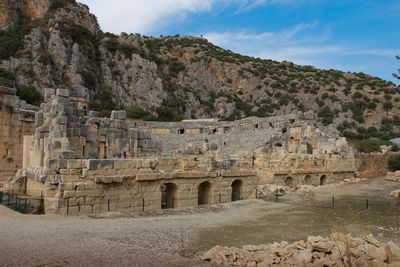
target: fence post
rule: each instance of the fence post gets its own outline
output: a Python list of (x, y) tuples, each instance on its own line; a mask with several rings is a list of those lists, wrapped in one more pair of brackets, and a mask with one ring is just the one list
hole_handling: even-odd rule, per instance
[(27, 179), (29, 178), (25, 177), (24, 181), (25, 179), (24, 192), (23, 192), (26, 196), (27, 188)]
[(142, 201), (142, 210), (144, 213), (144, 209), (145, 201), (143, 196)]
[(69, 214), (69, 197), (67, 200), (67, 214)]
[(108, 200), (108, 213), (110, 210), (110, 204), (111, 200), (109, 198)]
[(222, 203), (222, 200), (221, 193), (219, 193), (219, 203)]
[(25, 205), (24, 212), (26, 215), (27, 211), (27, 198), (25, 198)]
[(78, 204), (78, 211), (80, 214), (80, 202), (76, 203)]
[(369, 202), (367, 198), (366, 200), (366, 208), (368, 211), (369, 207)]
[(334, 210), (335, 204), (334, 195), (333, 197), (332, 195), (332, 207)]
[(172, 196), (171, 200), (172, 202), (171, 205), (172, 203), (171, 208), (174, 209), (174, 198)]

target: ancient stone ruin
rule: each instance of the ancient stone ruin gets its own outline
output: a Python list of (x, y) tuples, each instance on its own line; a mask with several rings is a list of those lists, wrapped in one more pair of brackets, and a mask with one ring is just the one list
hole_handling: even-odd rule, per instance
[[(46, 89), (41, 109), (36, 109), (19, 100), (12, 89), (2, 88), (1, 93), (2, 108), (1, 113), (1, 146), (9, 147), (0, 162), (1, 166), (7, 166), (7, 172), (2, 173), (3, 180), (12, 173), (16, 172), (6, 187), (33, 197), (43, 197), (45, 213), (74, 214), (113, 211), (144, 211), (219, 203), (257, 197), (257, 190), (271, 184), (295, 188), (299, 183), (317, 186), (340, 181), (353, 177), (355, 173), (354, 154), (345, 139), (332, 132), (324, 132), (314, 126), (314, 114), (309, 112), (266, 118), (249, 118), (232, 122), (212, 120), (190, 120), (179, 122), (145, 122), (128, 120), (124, 111), (113, 111), (110, 118), (100, 118), (98, 112), (88, 111), (88, 100), (86, 96), (77, 95), (66, 89)], [(13, 165), (6, 158), (13, 156)], [(9, 110), (6, 105), (14, 107)]]

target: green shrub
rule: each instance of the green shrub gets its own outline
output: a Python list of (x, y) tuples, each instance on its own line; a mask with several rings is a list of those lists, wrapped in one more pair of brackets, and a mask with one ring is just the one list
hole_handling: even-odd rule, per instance
[(140, 119), (147, 120), (149, 120), (144, 118), (148, 117), (152, 115), (147, 111), (143, 109), (138, 106), (132, 106), (126, 110), (127, 117), (133, 119)]
[(15, 56), (16, 52), (22, 49), (24, 44), (23, 40), (25, 35), (29, 33), (33, 26), (30, 20), (23, 20), (22, 23), (14, 28), (9, 29), (5, 31), (0, 31), (0, 59), (8, 59), (12, 56)]
[(50, 54), (45, 52), (41, 54), (38, 60), (38, 62), (43, 64), (46, 65), (52, 65), (50, 66), (54, 65), (54, 62)]
[(392, 102), (386, 102), (383, 104), (383, 108), (387, 111), (391, 110), (393, 107), (393, 106)]
[(388, 161), (389, 170), (391, 171), (395, 171), (400, 170), (400, 155), (394, 155), (390, 157)]
[(6, 108), (9, 113), (12, 113), (13, 111), (13, 106), (9, 104), (8, 105), (7, 103)]
[(7, 70), (2, 68), (0, 68), (0, 86), (13, 87), (14, 87), (15, 79), (15, 78), (14, 74)]
[(181, 115), (179, 113), (177, 110), (165, 107), (159, 107), (156, 109), (157, 117), (156, 119), (160, 121), (180, 121), (184, 119), (185, 118)]
[[(104, 47), (112, 53), (114, 53), (118, 51), (122, 53), (125, 57), (130, 59), (132, 58), (132, 54), (140, 54), (140, 50), (137, 48), (131, 45), (123, 43), (120, 43), (118, 40), (114, 39), (109, 39), (104, 42)], [(158, 59), (154, 58), (153, 58), (155, 62)], [(142, 55), (145, 57), (146, 57), (146, 55)]]
[(170, 61), (168, 65), (169, 74), (174, 77), (177, 77), (180, 72), (185, 70), (186, 68), (184, 64), (182, 62), (178, 61), (176, 59), (171, 61)]
[(42, 102), (43, 101), (43, 97), (39, 91), (33, 86), (19, 86), (17, 90), (17, 95), (23, 100), (30, 104), (39, 106)]
[(388, 141), (379, 140), (371, 139), (367, 139), (365, 140), (353, 141), (354, 146), (359, 152), (368, 153), (375, 152), (379, 152), (380, 150), (380, 146), (384, 145), (388, 145), (392, 144)]
[(395, 143), (392, 147), (391, 151), (396, 152), (400, 151), (400, 147), (396, 144)]
[(334, 114), (328, 106), (326, 106), (318, 112), (318, 117), (322, 118), (322, 122), (324, 125), (328, 125), (332, 123), (334, 118)]
[(75, 43), (82, 44), (88, 40), (92, 40), (95, 38), (94, 37), (90, 31), (85, 27), (81, 25), (75, 24), (62, 24), (62, 31), (70, 37)]
[(82, 70), (81, 72), (80, 70), (80, 75), (81, 75), (83, 79), (83, 83), (85, 87), (89, 89), (94, 90), (96, 89), (96, 79), (95, 75), (91, 72), (87, 70)]

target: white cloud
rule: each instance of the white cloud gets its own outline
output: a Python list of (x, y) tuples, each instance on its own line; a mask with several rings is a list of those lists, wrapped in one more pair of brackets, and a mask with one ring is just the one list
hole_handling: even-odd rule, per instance
[(105, 0), (77, 0), (89, 6), (92, 13), (96, 15), (103, 30), (116, 33), (124, 32), (131, 33), (137, 32), (144, 34), (160, 30), (174, 23), (182, 23), (191, 13), (208, 12), (214, 10), (220, 10), (232, 5), (238, 6), (236, 14), (241, 13), (262, 5), (285, 4), (296, 2), (296, 0), (115, 0), (111, 1)]
[(182, 22), (190, 12), (201, 12), (210, 11), (216, 0), (115, 0), (111, 1), (103, 0), (78, 0), (81, 2), (88, 5), (93, 13), (97, 16), (104, 31), (108, 31), (116, 33), (124, 32), (133, 32), (146, 33), (163, 27), (173, 22)]
[[(265, 32), (257, 34), (251, 33), (245, 30), (225, 32), (220, 33), (216, 32), (208, 33), (204, 35), (209, 41), (224, 48), (232, 50), (236, 52), (262, 58), (267, 58), (281, 61), (286, 60), (293, 61), (300, 64), (303, 62), (310, 64), (318, 60), (322, 57), (337, 56), (353, 56), (358, 55), (381, 56), (392, 56), (399, 53), (399, 50), (368, 49), (355, 46), (348, 46), (332, 44), (330, 30), (329, 28), (318, 35), (315, 30), (318, 23), (311, 24), (300, 24), (288, 29), (284, 29), (278, 32)], [(326, 41), (330, 41), (328, 45)]]

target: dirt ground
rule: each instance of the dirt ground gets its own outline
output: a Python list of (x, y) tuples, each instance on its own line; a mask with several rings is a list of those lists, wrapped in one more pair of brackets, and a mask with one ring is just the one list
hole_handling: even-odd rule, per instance
[[(400, 243), (400, 205), (388, 196), (391, 190), (400, 189), (400, 183), (386, 181), (381, 178), (370, 180), (355, 184), (339, 185), (329, 185), (313, 189), (312, 193), (292, 193), (284, 196), (277, 202), (261, 200), (249, 200), (226, 204), (179, 209), (142, 215), (136, 214), (109, 213), (94, 217), (86, 216), (75, 217), (22, 215), (0, 206), (0, 266), (107, 266), (112, 265), (145, 266), (211, 266), (210, 264), (196, 260), (196, 256), (216, 245), (239, 246), (249, 244), (259, 244), (285, 240), (290, 241), (306, 239), (308, 235), (327, 235), (330, 231), (350, 232), (356, 235), (368, 233), (372, 233), (382, 241), (393, 240)], [(335, 196), (335, 208), (332, 207), (332, 196)], [(366, 210), (366, 198), (369, 202)]]

